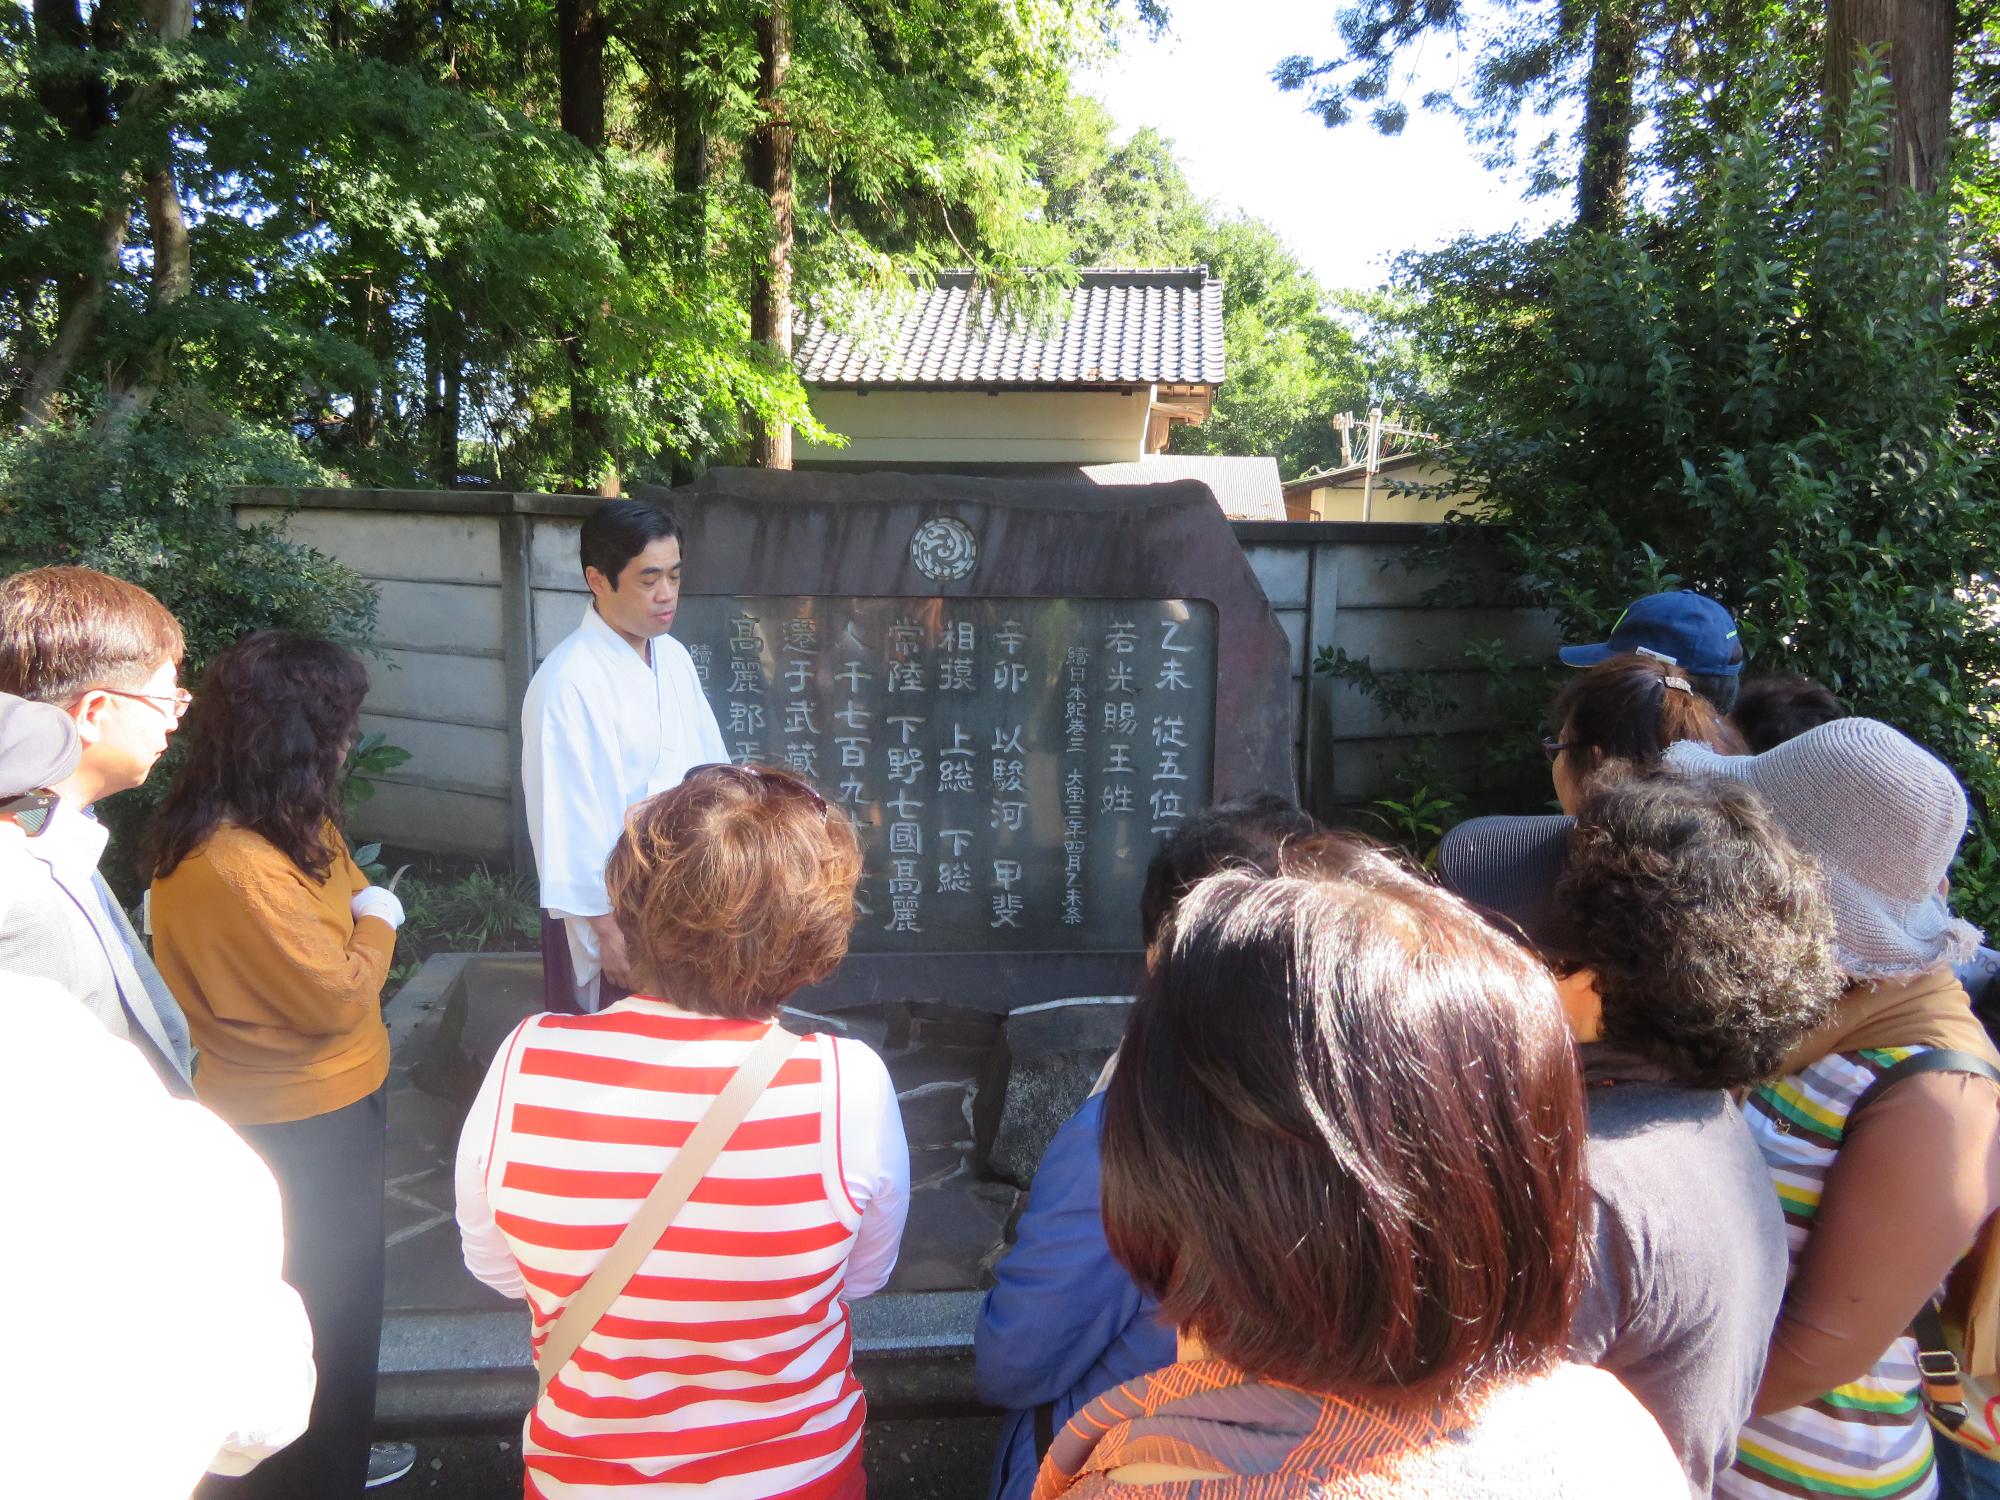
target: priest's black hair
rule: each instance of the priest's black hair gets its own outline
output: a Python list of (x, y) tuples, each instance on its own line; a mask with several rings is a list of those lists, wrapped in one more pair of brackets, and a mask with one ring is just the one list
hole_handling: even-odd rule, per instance
[(615, 590), (620, 575), (629, 562), (649, 544), (668, 536), (682, 543), (682, 530), (672, 513), (663, 507), (646, 501), (619, 499), (602, 504), (585, 519), (580, 533), (580, 558), (583, 569), (597, 568)]

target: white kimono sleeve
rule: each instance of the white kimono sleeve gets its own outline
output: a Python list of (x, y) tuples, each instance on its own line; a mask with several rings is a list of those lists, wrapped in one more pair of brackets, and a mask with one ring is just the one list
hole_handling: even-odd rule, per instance
[(726, 763), (731, 759), (713, 708), (689, 665), (686, 669), (690, 678), (691, 697), (696, 705), (695, 722), (691, 726), (699, 753), (694, 764)]
[(554, 682), (544, 696), (531, 695), (524, 709), (523, 782), (543, 908), (579, 917), (607, 915), (611, 910), (604, 879), (605, 865), (623, 829), (625, 798), (611, 722), (617, 711), (612, 704), (591, 705), (577, 681)]

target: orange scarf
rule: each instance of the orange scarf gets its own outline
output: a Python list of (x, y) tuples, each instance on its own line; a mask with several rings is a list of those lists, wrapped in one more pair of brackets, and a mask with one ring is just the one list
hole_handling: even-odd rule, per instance
[(1071, 1492), (1086, 1497), (1112, 1487), (1202, 1482), (1201, 1494), (1215, 1500), (1283, 1500), (1312, 1492), (1318, 1477), (1383, 1464), (1447, 1435), (1432, 1412), (1389, 1408), (1258, 1379), (1216, 1359), (1179, 1362), (1107, 1392), (1086, 1405), (1056, 1438), (1037, 1477), (1032, 1500), (1054, 1500)]

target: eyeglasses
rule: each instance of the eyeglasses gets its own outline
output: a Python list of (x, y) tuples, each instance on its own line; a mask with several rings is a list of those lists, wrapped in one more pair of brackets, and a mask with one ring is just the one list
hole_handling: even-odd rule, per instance
[(192, 702), (193, 694), (185, 688), (177, 688), (172, 696), (147, 694), (105, 687), (99, 687), (93, 690), (116, 696), (133, 699), (150, 703), (177, 722), (184, 718)]
[(35, 788), (18, 794), (0, 799), (0, 815), (10, 816), (29, 838), (39, 836), (46, 828), (58, 800), (58, 794), (47, 788)]
[(703, 764), (690, 769), (683, 780), (692, 781), (698, 776), (713, 775), (731, 779), (747, 785), (764, 787), (774, 794), (810, 801), (822, 815), (828, 813), (828, 805), (819, 792), (803, 779), (791, 773), (760, 766), (724, 762)]
[(1582, 748), (1577, 745), (1560, 742), (1551, 737), (1544, 737), (1541, 742), (1541, 746), (1545, 755), (1550, 763), (1554, 762), (1566, 751)]

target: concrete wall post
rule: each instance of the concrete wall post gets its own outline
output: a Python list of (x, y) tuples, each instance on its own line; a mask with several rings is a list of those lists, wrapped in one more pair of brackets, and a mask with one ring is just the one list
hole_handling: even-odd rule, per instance
[(514, 496), (514, 506), (498, 517), (501, 566), (501, 599), (500, 610), (504, 679), (506, 684), (507, 738), (510, 767), (510, 837), (512, 864), (517, 871), (530, 872), (535, 869), (520, 772), (523, 741), (520, 708), (536, 665), (530, 567), (532, 517), (519, 508), (524, 497)]

